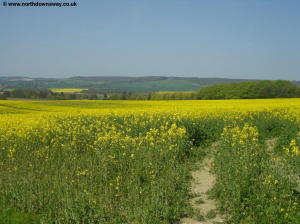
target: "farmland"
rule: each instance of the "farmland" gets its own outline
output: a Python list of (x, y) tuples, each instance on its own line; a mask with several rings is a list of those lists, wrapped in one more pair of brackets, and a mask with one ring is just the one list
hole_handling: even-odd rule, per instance
[[(229, 223), (298, 223), (300, 216), (300, 203), (298, 174), (300, 174), (300, 99), (270, 99), (266, 100), (222, 100), (200, 101), (91, 101), (0, 101), (0, 220), (12, 216), (19, 216), (31, 223), (134, 223), (138, 224), (179, 223), (181, 218), (187, 216), (196, 216), (188, 201), (194, 196), (190, 194), (191, 170), (195, 169), (195, 164), (209, 154), (214, 157), (212, 171), (216, 177), (216, 183), (210, 195), (218, 201), (219, 212), (224, 214)], [(218, 141), (216, 151), (210, 151), (209, 145)], [(270, 150), (267, 143), (271, 139), (275, 146)]]
[(57, 88), (51, 88), (52, 93), (53, 92), (60, 93), (60, 92), (67, 93), (71, 93), (82, 92), (80, 91), (85, 90), (87, 89), (73, 88), (59, 88), (61, 89)]
[(200, 88), (216, 84), (248, 81), (245, 79), (236, 79), (214, 78), (197, 78), (177, 77), (155, 76), (134, 77), (118, 76), (95, 76), (87, 77), (83, 76), (79, 77), (61, 78), (46, 78), (12, 77), (0, 77), (0, 91), (3, 88), (7, 89), (30, 88), (63, 88), (61, 89), (70, 88), (97, 88), (120, 92), (124, 91), (137, 92), (142, 92), (171, 91), (186, 91), (197, 90)]

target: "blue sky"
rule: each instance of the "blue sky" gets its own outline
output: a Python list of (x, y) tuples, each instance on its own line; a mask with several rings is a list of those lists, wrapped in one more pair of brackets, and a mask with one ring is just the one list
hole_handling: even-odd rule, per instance
[[(266, 79), (281, 79), (300, 80), (300, 0), (147, 0), (77, 0), (78, 7), (8, 7), (0, 6), (0, 75), (27, 75), (35, 77), (64, 77), (82, 75), (163, 75), (213, 77)], [(53, 2), (62, 0), (38, 0), (42, 2)], [(17, 1), (22, 3), (27, 0), (7, 0), (7, 2)]]

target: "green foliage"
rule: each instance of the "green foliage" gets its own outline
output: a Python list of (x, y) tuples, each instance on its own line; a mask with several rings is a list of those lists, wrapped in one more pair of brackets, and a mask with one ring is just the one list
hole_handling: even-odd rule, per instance
[(6, 100), (7, 99), (5, 95), (4, 94), (0, 92), (0, 100)]
[[(256, 127), (247, 124), (245, 125), (225, 128), (223, 132), (219, 148), (215, 156), (214, 171), (217, 176), (217, 183), (214, 189), (214, 194), (221, 202), (222, 208), (227, 213), (230, 223), (288, 223), (295, 224), (299, 222), (300, 216), (299, 212), (300, 206), (300, 199), (299, 195), (295, 195), (293, 190), (296, 185), (296, 180), (295, 175), (300, 171), (296, 169), (300, 163), (294, 163), (287, 157), (278, 157), (272, 148), (267, 148), (267, 145), (259, 139), (259, 134)], [(267, 130), (265, 127), (261, 130)], [(295, 159), (299, 162), (299, 158)]]
[(207, 214), (206, 216), (208, 219), (212, 219), (216, 217), (217, 213), (215, 210), (210, 210)]
[(1, 133), (0, 142), (1, 151), (0, 206), (7, 207), (12, 207), (22, 212), (38, 214), (42, 223), (142, 223), (176, 223), (189, 210), (188, 199), (190, 183), (189, 163), (197, 157), (197, 151), (190, 152), (191, 144), (184, 127), (179, 120), (161, 116), (157, 117), (141, 116), (99, 116), (70, 116), (49, 117), (43, 126), (31, 128), (25, 132), (17, 132)]
[(118, 100), (193, 100), (200, 99), (204, 100), (223, 99), (251, 99), (274, 98), (291, 98), (300, 97), (300, 88), (289, 81), (278, 80), (276, 81), (251, 81), (238, 83), (220, 84), (203, 88), (198, 91), (174, 92), (158, 92), (150, 93), (150, 95), (146, 93), (129, 93), (123, 92), (122, 94), (118, 93), (112, 94), (110, 95), (109, 99)]
[[(293, 133), (292, 136), (298, 130), (298, 126), (296, 121), (294, 119), (278, 118), (278, 115), (276, 115), (276, 111), (273, 113), (266, 112), (254, 113), (249, 116), (252, 117), (241, 122), (246, 122), (250, 123), (257, 128), (260, 134), (260, 138), (263, 139), (267, 139), (276, 138), (279, 136), (288, 135), (292, 133)], [(288, 113), (288, 111), (285, 112)]]
[(107, 99), (114, 100), (193, 100), (197, 99), (197, 92), (189, 91), (187, 92), (164, 92), (144, 93), (137, 93), (127, 92), (110, 94)]
[(198, 98), (203, 100), (220, 99), (250, 99), (273, 98), (287, 98), (300, 97), (300, 87), (298, 87), (292, 83), (288, 81), (280, 80), (274, 81), (256, 81), (237, 83), (225, 84), (221, 84), (200, 89), (198, 93)]
[(151, 99), (152, 100), (196, 100), (197, 98), (197, 92), (193, 91), (189, 91), (187, 92), (157, 92), (152, 94)]
[(2, 96), (6, 98), (16, 98), (35, 99), (47, 99), (54, 100), (52, 99), (61, 100), (66, 100), (81, 99), (85, 99), (89, 97), (89, 98), (94, 99), (94, 94), (88, 95), (77, 93), (65, 93), (61, 92), (59, 93), (53, 92), (49, 89), (13, 89), (15, 90), (6, 91), (1, 95), (0, 96), (0, 100)]
[(20, 212), (19, 212), (14, 209), (10, 209), (6, 208), (7, 209), (0, 209), (0, 224), (39, 224), (40, 222), (38, 217), (33, 215), (27, 214)]
[(186, 118), (181, 121), (187, 131), (187, 135), (188, 135), (190, 140), (194, 146), (202, 146), (207, 145), (213, 141), (216, 141), (219, 137), (222, 129), (224, 125), (224, 121), (217, 119), (212, 119), (208, 118), (204, 119), (194, 119)]

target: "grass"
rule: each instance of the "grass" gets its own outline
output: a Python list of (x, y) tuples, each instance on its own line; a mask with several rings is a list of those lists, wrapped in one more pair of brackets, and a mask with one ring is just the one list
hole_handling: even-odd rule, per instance
[(215, 210), (212, 210), (208, 211), (208, 212), (206, 216), (207, 219), (212, 219), (216, 217), (217, 213)]
[(201, 222), (201, 221), (205, 221), (205, 218), (202, 214), (198, 213), (195, 218), (197, 219), (195, 220), (197, 220)]
[(204, 200), (200, 199), (199, 199), (194, 202), (197, 204), (203, 204), (204, 202)]
[(8, 208), (2, 209), (4, 208), (0, 209), (0, 224), (36, 224), (40, 223), (39, 217), (37, 216), (32, 215), (23, 213), (15, 210), (15, 209)]
[[(230, 214), (230, 222), (237, 223), (298, 223), (300, 218), (299, 209), (300, 196), (294, 193), (293, 188), (298, 184), (295, 177), (299, 172), (299, 141), (297, 146), (291, 143), (286, 146), (280, 145), (281, 150), (275, 153), (271, 150), (266, 149), (265, 139), (266, 133), (261, 135), (256, 127), (249, 124), (243, 124), (245, 125), (226, 128), (223, 130), (220, 147), (216, 154), (215, 165), (215, 172), (217, 176), (217, 183), (214, 190), (215, 198), (221, 200), (222, 207), (224, 211)], [(288, 132), (292, 132), (294, 128), (282, 129), (291, 122), (283, 119), (279, 119), (277, 129), (285, 130), (282, 132), (277, 132), (273, 129), (271, 133), (277, 133), (283, 137)], [(296, 142), (292, 138), (289, 142)], [(296, 139), (294, 132), (294, 139)]]

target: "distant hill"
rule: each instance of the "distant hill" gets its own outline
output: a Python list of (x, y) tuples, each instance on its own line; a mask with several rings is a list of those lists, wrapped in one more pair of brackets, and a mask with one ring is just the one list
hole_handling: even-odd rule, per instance
[(298, 86), (300, 86), (300, 81), (293, 81), (294, 84)]
[(207, 86), (226, 83), (237, 83), (247, 81), (246, 79), (237, 79), (215, 78), (205, 78), (183, 77), (146, 76), (139, 77), (119, 76), (95, 76), (87, 77), (79, 76), (75, 77), (58, 79), (59, 78), (37, 78), (21, 77), (0, 77), (0, 87), (8, 89), (31, 88), (88, 88), (110, 90), (118, 92), (122, 91), (131, 92), (142, 92), (146, 93), (150, 92), (167, 91), (194, 91)]
[[(110, 90), (110, 92), (134, 92), (138, 93), (141, 92), (146, 93), (164, 91), (195, 91), (205, 87), (218, 84), (235, 83), (250, 81), (249, 79), (238, 79), (216, 78), (207, 78), (185, 77), (148, 76), (137, 77), (123, 76), (91, 76), (89, 77), (79, 76), (68, 78), (35, 78), (18, 76), (12, 77), (0, 77), (0, 89), (9, 89), (30, 88), (34, 89), (39, 88), (86, 88), (106, 90)], [(300, 86), (300, 81), (294, 81), (293, 83)]]

